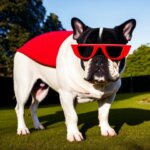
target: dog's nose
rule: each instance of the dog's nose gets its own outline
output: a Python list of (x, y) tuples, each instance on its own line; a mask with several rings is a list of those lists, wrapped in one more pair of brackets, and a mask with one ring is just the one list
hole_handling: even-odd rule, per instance
[(101, 55), (96, 55), (98, 56), (94, 56), (93, 61), (95, 64), (95, 65), (100, 67), (104, 65), (107, 61), (107, 58), (105, 56)]

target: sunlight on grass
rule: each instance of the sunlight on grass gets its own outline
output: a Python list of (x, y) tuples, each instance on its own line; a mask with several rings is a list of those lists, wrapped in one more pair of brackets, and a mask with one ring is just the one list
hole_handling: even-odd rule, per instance
[(111, 108), (110, 113), (110, 123), (115, 129), (118, 133), (118, 136), (114, 137), (102, 137), (98, 126), (97, 111), (98, 106), (96, 102), (90, 103), (80, 104), (77, 106), (77, 110), (79, 118), (79, 127), (81, 132), (85, 135), (86, 139), (85, 141), (78, 143), (70, 143), (66, 141), (66, 129), (64, 121), (64, 117), (62, 109), (60, 105), (46, 106), (41, 106), (38, 111), (39, 118), (42, 123), (46, 128), (46, 130), (40, 131), (35, 131), (33, 126), (29, 109), (26, 108), (25, 113), (25, 117), (27, 125), (32, 133), (27, 136), (20, 136), (16, 135), (16, 117), (15, 113), (14, 108), (1, 108), (0, 113), (0, 150), (29, 150), (33, 149), (38, 150), (44, 149), (57, 150), (67, 150), (71, 149), (76, 150), (81, 149), (90, 150), (105, 150), (103, 149), (112, 150), (143, 150), (149, 150), (150, 144), (150, 134), (149, 130), (150, 126), (150, 103), (141, 103), (142, 100), (150, 98), (150, 93), (136, 93), (134, 94), (118, 94), (116, 99)]

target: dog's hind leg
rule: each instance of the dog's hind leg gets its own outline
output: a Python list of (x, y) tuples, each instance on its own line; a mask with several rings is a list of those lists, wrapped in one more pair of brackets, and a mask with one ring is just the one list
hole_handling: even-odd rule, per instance
[(16, 107), (15, 108), (16, 113), (18, 121), (18, 125), (17, 132), (18, 135), (25, 135), (30, 133), (25, 123), (24, 116), (24, 106), (27, 101), (30, 94), (31, 89), (26, 85), (28, 84), (17, 84), (16, 86), (16, 83), (14, 83), (15, 87), (15, 92), (17, 103)]
[(16, 53), (15, 57), (14, 58), (14, 69), (13, 73), (14, 85), (14, 90), (16, 98), (17, 104), (15, 108), (16, 113), (18, 122), (17, 134), (21, 135), (25, 135), (30, 133), (25, 123), (24, 116), (24, 107), (29, 97), (33, 86), (36, 80), (35, 76), (34, 78), (34, 73), (33, 71), (34, 65), (33, 61), (29, 59), (29, 58), (24, 55), (20, 53)]
[(47, 85), (48, 84), (46, 84), (40, 80), (37, 80), (37, 81), (34, 86), (31, 93), (32, 93), (32, 102), (30, 108), (33, 121), (33, 122), (35, 129), (44, 129), (44, 126), (40, 123), (38, 118), (37, 115), (37, 109), (39, 104), (46, 96), (48, 92), (49, 88)]

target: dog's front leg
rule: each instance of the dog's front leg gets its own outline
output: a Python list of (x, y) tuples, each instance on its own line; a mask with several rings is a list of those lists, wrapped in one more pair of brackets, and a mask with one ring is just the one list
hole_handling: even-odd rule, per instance
[(108, 122), (109, 111), (111, 106), (111, 104), (113, 101), (116, 95), (115, 93), (114, 95), (113, 95), (105, 101), (103, 101), (99, 100), (98, 102), (99, 106), (98, 111), (99, 125), (101, 129), (101, 135), (106, 136), (115, 136), (116, 134), (115, 130), (112, 128), (110, 126)]
[(64, 111), (65, 118), (66, 122), (67, 130), (67, 140), (70, 142), (77, 141), (81, 141), (83, 140), (83, 136), (82, 135), (79, 131), (77, 126), (78, 118), (75, 110), (74, 103), (74, 95), (73, 97), (72, 93), (66, 92), (68, 91), (61, 90), (59, 91), (61, 104)]

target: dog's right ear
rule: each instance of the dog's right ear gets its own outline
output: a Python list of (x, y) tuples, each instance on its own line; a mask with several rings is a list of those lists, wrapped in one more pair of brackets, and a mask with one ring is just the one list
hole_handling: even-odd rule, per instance
[(76, 40), (80, 37), (81, 33), (87, 29), (87, 26), (79, 19), (74, 17), (73, 19), (72, 17), (71, 23), (73, 30), (73, 38)]

